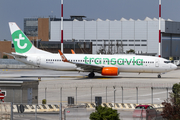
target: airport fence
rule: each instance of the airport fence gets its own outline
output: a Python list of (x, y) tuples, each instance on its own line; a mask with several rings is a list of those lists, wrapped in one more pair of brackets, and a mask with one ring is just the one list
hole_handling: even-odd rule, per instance
[(89, 82), (91, 83), (87, 84), (89, 83), (81, 84), (59, 84), (61, 85), (53, 84), (41, 84), (39, 87), (39, 103), (42, 103), (42, 99), (46, 99), (47, 103), (51, 104), (58, 103), (68, 104), (68, 97), (72, 98), (74, 102), (73, 104), (78, 105), (85, 103), (95, 103), (95, 97), (101, 97), (102, 101), (102, 103), (124, 103), (145, 104), (160, 104), (169, 97), (169, 92), (172, 92), (172, 88), (173, 84), (171, 83), (167, 84), (159, 83), (140, 83), (142, 84), (136, 83), (112, 83), (109, 85), (101, 83), (101, 84)]
[[(127, 119), (125, 118), (133, 119), (133, 112), (136, 106), (140, 104), (151, 104), (155, 108), (163, 107), (160, 104), (166, 99), (167, 99), (172, 89), (173, 84), (169, 83), (170, 84), (156, 83), (126, 83), (120, 82), (110, 83), (107, 87), (107, 84), (100, 83), (96, 83), (89, 81), (84, 81), (87, 83), (75, 84), (71, 84), (67, 82), (67, 84), (51, 84), (51, 81), (49, 81), (49, 84), (45, 84), (41, 83), (36, 91), (38, 92), (38, 103), (14, 103), (13, 108), (14, 106), (14, 118), (18, 119), (26, 118), (47, 119), (51, 119), (52, 114), (54, 119), (60, 120), (60, 103), (62, 103), (62, 110), (61, 115), (63, 119), (67, 118), (67, 120), (79, 120), (84, 119), (82, 120), (88, 119), (90, 114), (95, 110), (96, 103), (95, 101), (96, 97), (101, 97), (102, 106), (106, 106), (115, 109), (117, 109), (120, 114), (120, 118)], [(23, 104), (25, 111), (21, 114), (20, 104)], [(46, 104), (42, 104), (44, 98), (46, 100)], [(161, 120), (161, 116), (157, 116), (156, 119)], [(32, 91), (32, 99), (35, 98)], [(25, 99), (21, 96), (19, 96), (20, 99)], [(84, 106), (80, 108), (76, 106)], [(161, 112), (157, 112), (158, 114)], [(19, 107), (19, 112), (18, 110)]]

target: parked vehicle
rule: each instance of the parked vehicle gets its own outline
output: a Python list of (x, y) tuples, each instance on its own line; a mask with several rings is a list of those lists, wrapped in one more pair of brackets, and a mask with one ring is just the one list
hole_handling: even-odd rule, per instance
[(156, 118), (156, 110), (150, 105), (140, 105), (136, 106), (134, 111), (133, 114), (133, 119), (135, 120), (139, 120), (141, 117), (141, 120), (152, 120), (155, 116)]

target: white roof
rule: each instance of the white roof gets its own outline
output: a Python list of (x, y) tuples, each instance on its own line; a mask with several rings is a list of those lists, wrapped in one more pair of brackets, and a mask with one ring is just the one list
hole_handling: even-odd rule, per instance
[(123, 18), (122, 17), (120, 21), (127, 21), (127, 19)]

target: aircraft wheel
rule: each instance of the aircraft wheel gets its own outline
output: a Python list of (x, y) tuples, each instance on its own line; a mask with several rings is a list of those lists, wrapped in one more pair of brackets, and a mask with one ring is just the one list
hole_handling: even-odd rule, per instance
[(95, 76), (94, 72), (91, 72), (88, 76), (89, 78), (93, 78)]
[(158, 75), (158, 78), (161, 78), (161, 75)]

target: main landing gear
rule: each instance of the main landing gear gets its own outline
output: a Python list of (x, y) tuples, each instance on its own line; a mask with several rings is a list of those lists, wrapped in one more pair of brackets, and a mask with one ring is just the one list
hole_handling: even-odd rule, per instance
[(89, 79), (90, 78), (93, 78), (95, 76), (94, 72), (92, 72), (88, 74)]
[(161, 78), (161, 74), (157, 74), (159, 75), (156, 77)]

